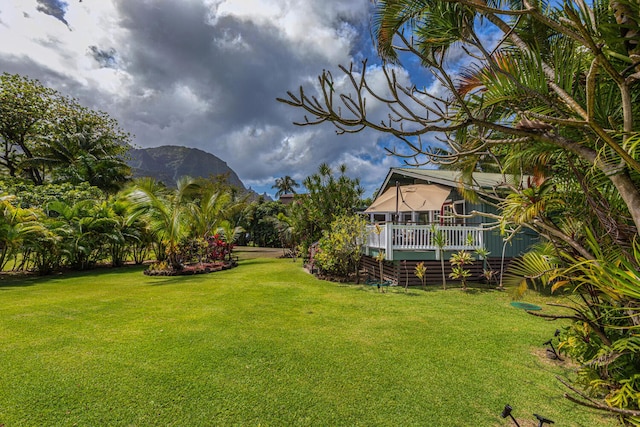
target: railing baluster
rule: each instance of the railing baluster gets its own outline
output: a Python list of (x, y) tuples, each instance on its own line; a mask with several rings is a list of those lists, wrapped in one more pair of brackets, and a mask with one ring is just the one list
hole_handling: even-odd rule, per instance
[[(437, 250), (433, 242), (434, 235), (432, 231), (432, 227), (428, 225), (413, 226), (409, 225), (399, 225), (385, 224), (380, 226), (381, 230), (380, 235), (376, 234), (374, 226), (369, 226), (366, 242), (367, 246), (371, 248), (384, 249), (385, 251), (400, 250)], [(479, 227), (453, 226), (436, 226), (436, 231), (441, 231), (445, 237), (447, 242), (445, 250), (472, 250), (483, 246), (483, 229)], [(471, 244), (467, 244), (467, 236), (472, 236)]]

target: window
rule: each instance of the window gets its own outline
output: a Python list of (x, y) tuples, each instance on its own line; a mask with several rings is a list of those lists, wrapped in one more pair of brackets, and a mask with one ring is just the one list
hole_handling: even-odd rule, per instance
[(439, 213), (436, 217), (440, 225), (465, 225), (465, 218), (458, 217), (457, 215), (465, 215), (465, 203), (463, 199), (458, 201), (445, 203)]

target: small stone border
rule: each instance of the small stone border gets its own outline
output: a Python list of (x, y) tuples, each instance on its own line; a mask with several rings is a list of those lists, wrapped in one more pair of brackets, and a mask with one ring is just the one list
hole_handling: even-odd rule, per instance
[(225, 261), (224, 263), (206, 264), (192, 265), (186, 266), (181, 270), (167, 269), (169, 270), (144, 270), (143, 273), (148, 276), (179, 276), (201, 274), (206, 274), (229, 269), (236, 267), (238, 265), (237, 261), (233, 260), (231, 261)]

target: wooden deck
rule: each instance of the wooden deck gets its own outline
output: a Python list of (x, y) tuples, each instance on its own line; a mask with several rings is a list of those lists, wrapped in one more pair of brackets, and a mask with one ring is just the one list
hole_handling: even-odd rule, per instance
[(406, 225), (385, 224), (368, 226), (368, 234), (366, 247), (377, 251), (384, 250), (386, 260), (393, 260), (393, 251), (432, 251), (439, 252), (439, 248), (436, 237), (441, 236), (444, 240), (443, 250), (448, 251), (467, 250), (471, 251), (483, 247), (484, 228), (480, 227), (427, 225)]

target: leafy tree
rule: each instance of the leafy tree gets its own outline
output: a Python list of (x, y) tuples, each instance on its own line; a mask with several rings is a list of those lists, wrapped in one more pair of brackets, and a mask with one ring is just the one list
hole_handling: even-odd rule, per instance
[(297, 240), (293, 221), (283, 213), (279, 213), (277, 217), (273, 221), (278, 232), (281, 246), (283, 250), (283, 257), (289, 255), (293, 260), (295, 262), (297, 255)]
[(0, 271), (4, 270), (10, 260), (14, 260), (14, 266), (18, 256), (23, 246), (24, 241), (30, 230), (29, 224), (38, 220), (36, 213), (30, 210), (14, 206), (12, 203), (16, 198), (13, 196), (0, 197)]
[(96, 112), (82, 106), (78, 102), (42, 85), (39, 81), (18, 75), (4, 73), (0, 78), (0, 166), (6, 169), (11, 177), (23, 176), (39, 186), (49, 180), (74, 183), (87, 182), (104, 190), (115, 192), (130, 175), (130, 170), (123, 158), (129, 147), (130, 135), (120, 129), (116, 121), (103, 112)]
[[(546, 278), (545, 285), (562, 276), (555, 288), (566, 287), (578, 295), (572, 329), (584, 327), (582, 338), (593, 346), (575, 346), (574, 356), (591, 375), (583, 384), (593, 397), (572, 387), (575, 401), (613, 411), (633, 424), (640, 425), (640, 374), (636, 362), (640, 347), (617, 338), (635, 336), (639, 331), (640, 305), (637, 294), (627, 292), (629, 271), (638, 271), (640, 262), (635, 255), (640, 223), (640, 127), (640, 3), (635, 0), (554, 3), (532, 2), (509, 2), (376, 0), (372, 28), (389, 91), (374, 94), (366, 61), (362, 67), (340, 67), (346, 77), (335, 78), (327, 70), (320, 76), (320, 96), (309, 97), (303, 88), (280, 100), (308, 112), (301, 126), (331, 121), (341, 134), (369, 128), (395, 136), (404, 149), (389, 149), (411, 164), (435, 163), (461, 169), (464, 183), (472, 183), (475, 170), (530, 176), (519, 183), (504, 183), (511, 193), (506, 199), (498, 194), (465, 193), (465, 197), (482, 197), (499, 202), (503, 231), (529, 227), (551, 242), (552, 256), (528, 256), (515, 268), (525, 277)], [(433, 89), (402, 85), (398, 72), (402, 60), (421, 64), (434, 78)], [(595, 267), (609, 271), (607, 284), (600, 280), (590, 281)], [(372, 105), (388, 107), (385, 121), (368, 109)], [(616, 359), (616, 373), (601, 364)], [(498, 33), (497, 42), (488, 42), (487, 32)], [(612, 348), (626, 357), (609, 357)]]
[[(23, 158), (32, 158), (36, 137), (42, 133), (45, 123), (53, 118), (53, 106), (60, 98), (59, 94), (52, 89), (44, 87), (39, 81), (13, 74), (3, 73), (0, 80), (0, 164), (7, 169), (11, 177), (17, 177), (21, 171), (20, 165)], [(29, 169), (24, 171), (33, 182), (39, 184), (43, 183), (43, 178), (37, 170)]]
[(2, 189), (3, 194), (12, 196), (14, 205), (24, 208), (42, 207), (47, 205), (53, 201), (61, 201), (65, 203), (72, 204), (84, 200), (101, 200), (105, 198), (104, 192), (98, 188), (91, 186), (87, 181), (76, 185), (69, 183), (35, 185), (30, 180), (10, 179), (0, 180), (0, 189)]
[(286, 212), (287, 206), (279, 202), (266, 202), (263, 200), (258, 200), (247, 205), (242, 214), (239, 225), (249, 234), (249, 241), (244, 243), (248, 244), (251, 242), (258, 246), (265, 247), (278, 247), (282, 245), (278, 216)]
[(50, 217), (37, 209), (30, 209), (34, 214), (38, 215), (38, 221), (32, 221), (28, 227), (28, 232), (23, 240), (22, 252), (23, 258), (23, 262), (19, 269), (32, 269), (43, 275), (49, 274), (58, 269), (62, 266), (65, 253), (63, 246), (63, 240), (69, 233), (68, 227), (64, 221), (57, 218)]
[(311, 244), (319, 240), (323, 232), (330, 230), (331, 223), (340, 215), (351, 214), (359, 204), (363, 192), (358, 179), (349, 178), (346, 174), (347, 169), (346, 165), (341, 165), (338, 170), (339, 176), (326, 164), (321, 164), (317, 173), (307, 177), (303, 183), (306, 190), (306, 194), (297, 195), (291, 205), (289, 216), (293, 222), (294, 227), (299, 238), (304, 254)]
[(47, 133), (40, 136), (38, 149), (32, 159), (25, 160), (25, 164), (40, 166), (43, 175), (49, 169), (52, 181), (76, 184), (84, 182), (110, 192), (117, 191), (132, 174), (124, 158), (129, 148), (130, 136), (119, 128), (116, 121), (103, 112), (95, 112), (79, 105), (71, 100), (66, 99), (58, 104), (57, 119), (48, 126)]
[(239, 236), (244, 230), (241, 226), (234, 226), (231, 222), (227, 220), (222, 220), (218, 228), (218, 233), (226, 245), (226, 254), (229, 260), (231, 260), (234, 245), (237, 240)]
[(121, 265), (124, 257), (125, 243), (125, 238), (123, 234), (122, 221), (114, 211), (114, 205), (109, 201), (104, 201), (100, 203), (90, 200), (84, 200), (71, 205), (58, 201), (51, 202), (47, 207), (47, 212), (49, 216), (57, 219), (65, 224), (65, 231), (60, 242), (62, 250), (69, 266), (75, 269), (86, 269), (92, 267), (98, 262), (111, 256), (113, 265)]
[(276, 179), (275, 184), (271, 187), (279, 190), (275, 194), (276, 197), (282, 196), (280, 195), (287, 194), (296, 193), (295, 189), (301, 186), (295, 180), (289, 176), (284, 176)]
[(318, 243), (319, 249), (314, 258), (321, 272), (343, 277), (347, 277), (353, 273), (356, 277), (356, 281), (359, 282), (358, 271), (359, 273), (359, 265), (362, 254), (362, 249), (367, 236), (366, 220), (359, 215), (350, 215), (344, 214), (337, 217), (331, 224), (331, 230), (325, 231), (323, 236)]

